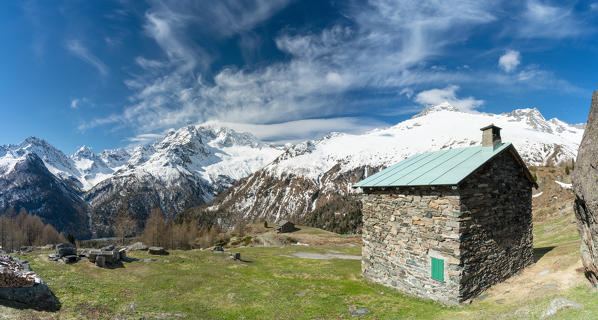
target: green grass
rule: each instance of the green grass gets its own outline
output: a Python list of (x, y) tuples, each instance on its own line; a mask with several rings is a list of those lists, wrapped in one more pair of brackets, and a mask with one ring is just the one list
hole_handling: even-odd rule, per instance
[[(553, 298), (562, 297), (584, 304), (585, 308), (565, 310), (553, 319), (598, 318), (598, 293), (584, 285), (561, 291), (557, 289), (521, 299), (512, 299), (501, 302), (491, 295), (486, 299), (465, 305), (449, 307), (428, 300), (414, 298), (389, 288), (368, 282), (361, 275), (360, 260), (315, 260), (285, 257), (295, 252), (306, 251), (325, 253), (333, 250), (352, 255), (361, 255), (361, 247), (327, 245), (314, 247), (292, 246), (268, 248), (248, 248), (236, 249), (247, 262), (232, 261), (226, 255), (203, 251), (172, 251), (169, 256), (150, 256), (144, 252), (130, 253), (138, 261), (124, 264), (123, 268), (101, 269), (84, 260), (70, 266), (47, 261), (46, 254), (29, 254), (22, 257), (30, 261), (32, 268), (42, 276), (62, 304), (61, 310), (55, 313), (26, 310), (15, 311), (0, 306), (0, 317), (27, 319), (44, 318), (112, 319), (116, 318), (133, 319), (161, 317), (179, 319), (353, 319), (349, 312), (350, 307), (365, 308), (371, 313), (359, 319), (538, 319)], [(536, 255), (542, 259), (538, 262), (553, 270), (571, 265), (579, 259), (578, 235), (569, 215), (535, 225), (534, 238)], [(329, 235), (325, 231), (303, 230), (309, 234)], [(156, 260), (149, 263), (142, 262), (148, 258)], [(135, 302), (135, 310), (131, 311), (129, 306)]]

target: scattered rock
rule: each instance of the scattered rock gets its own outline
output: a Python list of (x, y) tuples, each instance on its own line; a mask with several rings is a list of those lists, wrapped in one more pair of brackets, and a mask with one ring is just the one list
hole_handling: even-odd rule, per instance
[(31, 252), (35, 249), (31, 246), (21, 246), (20, 249), (21, 252)]
[(115, 247), (114, 245), (109, 245), (104, 247), (100, 250), (105, 251), (112, 251), (116, 248)]
[(475, 298), (475, 300), (481, 301), (485, 299), (489, 296), (488, 294), (484, 294), (482, 295), (478, 296), (480, 297)]
[(53, 244), (48, 244), (39, 248), (42, 248), (40, 249), (47, 250), (51, 250), (55, 248), (55, 245)]
[(136, 302), (132, 302), (129, 306), (130, 313), (131, 312), (135, 312)]
[(69, 256), (64, 256), (62, 259), (67, 263), (75, 263), (79, 261), (79, 256), (77, 255), (67, 255)]
[(543, 286), (548, 287), (558, 287), (558, 284), (554, 283), (546, 283), (544, 284), (543, 285)]
[(96, 266), (100, 267), (102, 268), (106, 266), (106, 262), (105, 257), (106, 256), (100, 255), (95, 258), (95, 262)]
[(71, 243), (67, 242), (68, 243), (62, 243), (56, 246), (56, 255), (61, 258), (65, 256), (76, 255), (77, 255), (77, 251), (75, 246)]
[(552, 300), (546, 311), (542, 315), (541, 319), (545, 319), (554, 315), (563, 310), (570, 308), (581, 308), (584, 306), (583, 305), (568, 300), (563, 298), (557, 298), (553, 300)]
[(548, 226), (544, 228), (545, 233), (546, 232), (549, 232), (557, 228), (555, 227), (557, 226)]
[(362, 315), (369, 314), (369, 311), (364, 308), (360, 308), (350, 312), (351, 315), (353, 316), (357, 316)]
[(212, 250), (212, 251), (217, 252), (223, 252), (224, 250), (222, 246), (214, 246)]
[(300, 292), (296, 292), (292, 294), (295, 296), (305, 296), (305, 293)]
[(544, 270), (538, 273), (540, 275), (545, 275), (551, 272), (549, 271), (551, 270)]
[(144, 259), (144, 263), (148, 263), (151, 262), (151, 259), (147, 258), (149, 259)]
[(158, 255), (166, 255), (169, 253), (162, 247), (149, 247), (148, 250), (149, 254)]
[(118, 259), (119, 261), (126, 260), (127, 258), (126, 253), (126, 249), (124, 248), (117, 250), (118, 254)]
[(148, 250), (148, 246), (143, 244), (142, 242), (137, 242), (128, 246), (127, 249), (131, 251), (135, 251), (144, 250), (142, 251)]

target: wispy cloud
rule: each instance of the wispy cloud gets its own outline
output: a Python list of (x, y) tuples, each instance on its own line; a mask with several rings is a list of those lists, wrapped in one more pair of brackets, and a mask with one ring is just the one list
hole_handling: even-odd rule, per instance
[(520, 22), (515, 25), (515, 35), (524, 38), (542, 38), (559, 39), (577, 36), (589, 33), (589, 28), (585, 25), (580, 17), (575, 15), (573, 4), (567, 5), (562, 5), (550, 4), (537, 0), (527, 0), (525, 8), (519, 18)]
[(436, 105), (447, 102), (451, 105), (464, 111), (473, 111), (484, 103), (484, 101), (473, 98), (475, 97), (457, 98), (456, 91), (460, 88), (454, 84), (445, 88), (439, 89), (432, 89), (420, 92), (416, 96), (414, 100), (418, 103), (427, 106), (432, 105)]
[(80, 41), (76, 40), (71, 40), (67, 42), (66, 47), (70, 52), (82, 60), (86, 62), (92, 66), (97, 69), (100, 74), (106, 76), (109, 72), (108, 67), (96, 56), (89, 51), (86, 47), (82, 45)]
[(510, 72), (514, 70), (518, 67), (521, 62), (521, 56), (519, 52), (517, 51), (511, 50), (507, 50), (507, 52), (500, 57), (498, 61), (499, 66), (504, 70), (507, 72)]
[[(287, 55), (285, 60), (243, 67), (225, 66), (218, 70), (210, 69), (215, 58), (209, 54), (210, 50), (197, 41), (197, 37), (230, 38), (236, 34), (240, 37), (290, 3), (286, 0), (274, 1), (258, 0), (242, 2), (224, 0), (200, 4), (190, 1), (154, 1), (144, 16), (145, 31), (161, 48), (165, 58), (160, 60), (138, 57), (135, 62), (143, 71), (127, 80), (126, 84), (134, 92), (124, 112), (83, 124), (81, 128), (119, 123), (133, 128), (139, 132), (155, 132), (188, 124), (216, 121), (235, 124), (239, 129), (242, 123), (254, 133), (263, 127), (269, 139), (276, 139), (273, 134), (283, 134), (284, 130), (276, 131), (271, 123), (286, 123), (288, 128), (301, 131), (300, 121), (325, 118), (346, 119), (334, 124), (341, 129), (353, 115), (368, 107), (372, 95), (393, 93), (411, 99), (415, 91), (421, 91), (414, 98), (419, 104), (432, 104), (446, 101), (465, 110), (474, 110), (483, 104), (483, 100), (472, 97), (457, 97), (458, 85), (471, 83), (502, 84), (506, 87), (522, 85), (533, 87), (563, 85), (553, 74), (529, 67), (521, 68), (520, 52), (509, 51), (499, 59), (499, 66), (509, 73), (497, 73), (494, 66), (483, 70), (432, 68), (430, 62), (449, 53), (453, 44), (465, 41), (475, 33), (477, 27), (497, 22), (503, 3), (499, 1), (416, 1), (372, 0), (363, 5), (346, 7), (342, 13), (348, 22), (330, 25), (318, 31), (281, 30), (274, 39), (277, 49)], [(531, 0), (523, 7), (521, 31), (515, 30), (517, 37), (533, 37), (534, 30), (541, 27), (542, 16), (555, 18), (578, 31), (580, 24), (574, 21), (575, 15), (565, 8), (550, 6)], [(403, 106), (368, 111), (378, 115), (411, 113), (418, 108), (408, 102)], [(303, 137), (315, 131), (305, 127)], [(366, 90), (370, 96), (355, 94)], [(543, 84), (537, 83), (547, 79), (551, 82)]]
[(364, 119), (351, 117), (342, 117), (340, 118), (318, 119), (308, 119), (269, 124), (261, 124), (239, 123), (216, 121), (207, 122), (206, 124), (215, 124), (231, 128), (238, 131), (251, 133), (261, 140), (276, 143), (282, 143), (303, 141), (315, 137), (320, 137), (332, 132), (341, 132), (357, 134), (379, 127), (388, 126), (386, 123), (372, 119), (366, 119), (369, 121), (364, 121)]
[(82, 100), (80, 98), (76, 98), (71, 100), (70, 107), (73, 109), (77, 109), (79, 106)]

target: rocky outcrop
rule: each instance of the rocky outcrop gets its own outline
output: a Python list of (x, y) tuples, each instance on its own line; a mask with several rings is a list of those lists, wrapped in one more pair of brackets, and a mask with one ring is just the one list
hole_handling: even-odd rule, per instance
[(29, 270), (29, 264), (6, 255), (0, 255), (0, 304), (21, 308), (31, 308), (41, 310), (56, 310), (60, 308), (59, 302), (42, 279), (35, 273)]
[(594, 286), (598, 286), (598, 90), (593, 93), (591, 106), (586, 129), (579, 149), (576, 163), (573, 174), (573, 188), (575, 196), (575, 205), (574, 207), (578, 230), (581, 236), (581, 244), (580, 249), (586, 276)]

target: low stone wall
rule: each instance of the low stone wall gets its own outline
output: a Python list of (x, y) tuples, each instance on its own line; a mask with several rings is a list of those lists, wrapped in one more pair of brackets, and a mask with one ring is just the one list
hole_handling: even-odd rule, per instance
[[(362, 270), (365, 277), (373, 281), (419, 297), (429, 298), (451, 304), (460, 303), (460, 285), (462, 268), (460, 264), (460, 233), (458, 217), (460, 216), (460, 203), (458, 190), (448, 187), (403, 187), (384, 190), (377, 189), (365, 190), (362, 196), (363, 229)], [(444, 259), (444, 282), (431, 278), (431, 257)]]

